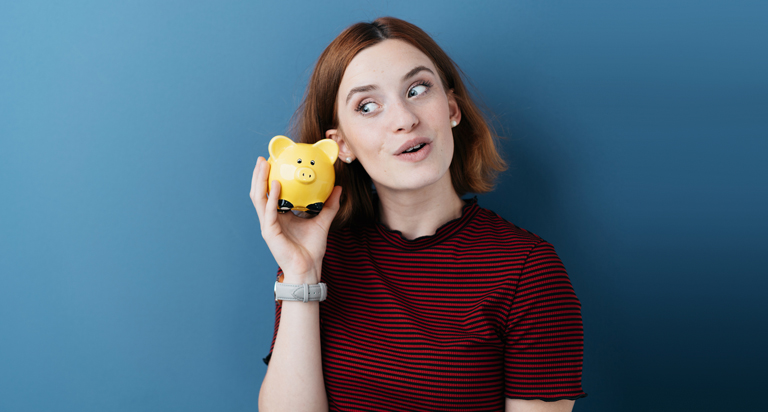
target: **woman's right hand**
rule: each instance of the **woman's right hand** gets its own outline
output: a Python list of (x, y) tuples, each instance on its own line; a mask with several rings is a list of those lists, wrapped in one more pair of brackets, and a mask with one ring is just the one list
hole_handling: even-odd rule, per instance
[(285, 282), (295, 284), (315, 284), (320, 281), (323, 255), (325, 254), (328, 233), (332, 222), (339, 208), (341, 187), (336, 186), (317, 217), (307, 219), (296, 216), (292, 213), (278, 213), (278, 201), (281, 189), (279, 181), (273, 181), (268, 198), (267, 191), (270, 165), (263, 157), (259, 157), (253, 173), (250, 195), (259, 217), (262, 235), (277, 263), (283, 271)]

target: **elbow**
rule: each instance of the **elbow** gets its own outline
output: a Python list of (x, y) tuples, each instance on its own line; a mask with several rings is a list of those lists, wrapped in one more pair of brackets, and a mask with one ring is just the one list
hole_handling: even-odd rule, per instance
[(263, 381), (259, 391), (258, 400), (258, 412), (269, 412), (273, 410), (268, 394), (269, 390), (265, 390), (265, 383)]
[(269, 411), (265, 404), (264, 397), (264, 387), (263, 382), (259, 392), (258, 399), (258, 411), (263, 412)]

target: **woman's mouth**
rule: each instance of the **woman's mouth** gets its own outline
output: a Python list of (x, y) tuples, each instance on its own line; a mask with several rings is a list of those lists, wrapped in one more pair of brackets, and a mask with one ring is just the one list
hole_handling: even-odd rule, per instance
[(396, 158), (402, 161), (411, 162), (419, 162), (427, 158), (431, 151), (432, 145), (427, 142), (421, 142), (408, 147), (397, 155)]
[(424, 147), (425, 145), (426, 147), (426, 143), (422, 143), (411, 147), (401, 153), (412, 153), (418, 151)]

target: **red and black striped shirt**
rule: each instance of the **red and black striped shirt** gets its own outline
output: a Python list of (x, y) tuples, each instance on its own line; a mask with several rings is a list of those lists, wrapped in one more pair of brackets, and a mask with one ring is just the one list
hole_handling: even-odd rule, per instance
[[(434, 235), (408, 240), (381, 225), (330, 232), (323, 264), (322, 281), (328, 284), (328, 299), (320, 304), (320, 313), (324, 379), (331, 411), (437, 410), (442, 411), (504, 411), (504, 398), (555, 400), (586, 397), (581, 387), (583, 333), (580, 304), (563, 265), (552, 245), (537, 236), (510, 223), (491, 211), (481, 208), (473, 198), (466, 203), (461, 217), (440, 227)], [(277, 305), (275, 334), (279, 325), (280, 309)]]

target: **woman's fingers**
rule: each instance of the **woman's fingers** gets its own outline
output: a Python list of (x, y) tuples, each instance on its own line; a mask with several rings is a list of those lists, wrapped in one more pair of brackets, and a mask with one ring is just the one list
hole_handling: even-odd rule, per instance
[(271, 182), (271, 188), (268, 199), (265, 205), (265, 217), (268, 222), (277, 222), (278, 206), (278, 201), (281, 190), (280, 182), (276, 180)]
[(251, 190), (250, 195), (251, 198), (260, 220), (260, 222), (264, 223), (267, 200), (267, 178), (269, 174), (270, 165), (264, 158), (260, 156), (257, 161), (257, 163), (253, 173)]
[(333, 220), (340, 207), (340, 198), (342, 190), (341, 186), (335, 186), (328, 199), (324, 205), (322, 210), (316, 219), (320, 219), (322, 226), (328, 231)]

